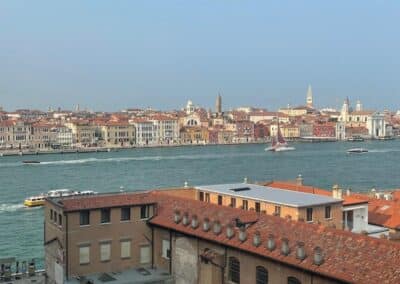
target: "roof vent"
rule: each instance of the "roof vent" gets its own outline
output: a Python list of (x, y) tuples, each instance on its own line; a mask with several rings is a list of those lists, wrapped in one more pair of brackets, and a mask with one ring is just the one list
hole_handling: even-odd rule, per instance
[(256, 231), (253, 237), (253, 245), (256, 247), (260, 246), (261, 242), (261, 236), (259, 231)]
[(184, 183), (184, 188), (188, 188), (188, 182), (186, 180)]
[(248, 177), (244, 177), (244, 179), (243, 183), (248, 183)]
[(219, 235), (221, 233), (222, 229), (221, 223), (217, 220), (215, 222), (214, 220), (213, 227), (213, 232), (215, 235)]
[(290, 251), (289, 244), (289, 240), (286, 238), (282, 238), (281, 250), (281, 254), (286, 256), (289, 255)]
[(268, 237), (267, 244), (267, 248), (269, 251), (273, 251), (276, 247), (276, 243), (275, 242), (274, 236), (273, 234), (269, 234)]
[(186, 211), (183, 215), (182, 222), (183, 225), (186, 226), (189, 224), (189, 215)]
[(192, 218), (191, 222), (191, 226), (194, 230), (195, 229), (198, 227), (199, 223), (197, 215), (193, 215)]
[(236, 192), (247, 191), (251, 189), (248, 187), (241, 187), (239, 188), (232, 188), (229, 190)]
[(302, 242), (298, 242), (297, 244), (296, 257), (297, 259), (304, 260), (306, 257), (305, 249), (304, 247), (304, 243)]
[(226, 235), (228, 239), (230, 239), (234, 236), (235, 232), (232, 224), (228, 224), (226, 228)]
[(175, 210), (174, 213), (174, 222), (178, 224), (181, 220), (180, 210), (179, 212), (179, 210)]
[(242, 243), (243, 242), (247, 240), (247, 233), (245, 228), (243, 227), (241, 227), (239, 231), (239, 239)]
[(322, 249), (318, 246), (314, 248), (314, 256), (313, 263), (316, 265), (321, 266), (319, 265), (323, 264), (324, 260), (324, 255), (323, 257)]
[(299, 174), (296, 179), (296, 185), (301, 186), (303, 185), (303, 178), (301, 174)]
[(203, 231), (208, 232), (210, 229), (210, 223), (209, 218), (205, 217), (207, 218), (204, 218), (203, 225)]

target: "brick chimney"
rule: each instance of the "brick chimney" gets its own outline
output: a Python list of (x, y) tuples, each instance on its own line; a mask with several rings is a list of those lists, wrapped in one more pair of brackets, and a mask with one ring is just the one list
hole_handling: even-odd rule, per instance
[(296, 179), (296, 185), (301, 186), (303, 185), (303, 178), (301, 174), (299, 174)]

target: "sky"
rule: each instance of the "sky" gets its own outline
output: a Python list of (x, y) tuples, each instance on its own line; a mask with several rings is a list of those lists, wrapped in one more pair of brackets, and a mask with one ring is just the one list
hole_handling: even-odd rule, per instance
[(0, 104), (4, 109), (35, 108), (45, 110), (49, 107), (71, 109), (78, 104), (83, 108), (112, 111), (136, 107), (150, 107), (158, 109), (180, 109), (189, 98), (197, 105), (213, 108), (218, 92), (222, 95), (224, 109), (242, 106), (258, 106), (272, 110), (289, 105), (304, 105), (308, 85), (312, 84), (315, 105), (319, 107), (339, 107), (347, 96), (354, 103), (358, 99), (369, 109), (399, 109), (400, 35), (400, 1), (319, 1), (272, 1), (219, 0), (201, 1), (148, 0), (142, 1), (83, 1), (79, 0), (59, 1), (37, 1), (1, 0), (0, 5)]

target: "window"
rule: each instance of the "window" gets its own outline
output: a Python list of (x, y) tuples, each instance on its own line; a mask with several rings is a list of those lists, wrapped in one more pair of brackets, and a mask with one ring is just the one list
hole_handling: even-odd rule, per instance
[(57, 212), (55, 211), (53, 211), (53, 221), (56, 222), (57, 222)]
[(170, 258), (170, 241), (168, 240), (162, 240), (162, 257), (168, 259)]
[(311, 222), (313, 219), (313, 208), (307, 208), (306, 214), (306, 218), (307, 222)]
[(102, 209), (101, 210), (101, 222), (102, 224), (106, 223), (110, 223), (110, 208), (104, 208)]
[(61, 226), (62, 226), (62, 216), (60, 213), (58, 216), (58, 225)]
[(53, 220), (53, 211), (54, 210), (50, 209), (50, 220)]
[(256, 212), (260, 212), (261, 211), (260, 208), (260, 203), (259, 202), (255, 202), (255, 210)]
[(146, 205), (142, 206), (141, 207), (140, 214), (140, 218), (143, 219), (148, 219), (149, 217), (149, 211), (150, 207)]
[(286, 283), (291, 284), (301, 284), (301, 283), (297, 278), (293, 277), (288, 277), (288, 282)]
[(80, 225), (82, 226), (91, 224), (90, 223), (90, 211), (86, 210), (85, 211), (81, 211), (80, 214)]
[(125, 240), (121, 241), (121, 258), (130, 258), (131, 256), (131, 240)]
[(204, 201), (204, 192), (199, 192), (199, 199), (200, 201)]
[(140, 249), (140, 264), (145, 264), (150, 263), (151, 259), (150, 248), (151, 247), (147, 245), (145, 246), (141, 246)]
[(205, 201), (209, 203), (210, 201), (210, 195), (211, 194), (207, 193), (205, 195)]
[(218, 195), (218, 205), (222, 205), (223, 201), (223, 197), (220, 195)]
[(265, 268), (261, 266), (257, 266), (256, 269), (256, 284), (267, 284), (268, 282), (268, 272)]
[(240, 282), (240, 263), (237, 258), (233, 257), (229, 257), (229, 275), (228, 277), (231, 282), (239, 284)]
[(236, 208), (236, 199), (235, 198), (231, 198), (231, 205), (230, 203), (231, 207)]
[(281, 216), (281, 207), (279, 206), (275, 206), (275, 208), (274, 215), (277, 216)]
[(242, 203), (242, 209), (247, 210), (248, 210), (248, 201), (247, 200), (243, 200)]
[(121, 208), (121, 221), (126, 221), (130, 220), (131, 216), (131, 208), (129, 207), (125, 207)]
[(100, 246), (100, 261), (104, 262), (105, 261), (109, 261), (111, 258), (111, 243), (107, 242), (109, 243), (101, 243)]
[(90, 261), (90, 246), (83, 246), (79, 247), (79, 262), (81, 265), (84, 264), (88, 264)]
[(325, 209), (325, 217), (326, 219), (330, 219), (331, 217), (331, 206), (326, 206)]

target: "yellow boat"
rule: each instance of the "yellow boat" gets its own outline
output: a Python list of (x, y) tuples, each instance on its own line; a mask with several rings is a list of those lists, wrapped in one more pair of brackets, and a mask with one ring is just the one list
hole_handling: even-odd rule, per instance
[(45, 203), (45, 196), (41, 195), (42, 196), (36, 196), (30, 197), (24, 200), (24, 205), (28, 207), (30, 207), (43, 206)]

